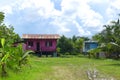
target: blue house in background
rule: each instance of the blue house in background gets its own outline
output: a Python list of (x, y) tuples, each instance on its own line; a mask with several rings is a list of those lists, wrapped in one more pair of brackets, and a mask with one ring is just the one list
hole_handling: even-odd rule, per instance
[(86, 53), (90, 50), (98, 47), (98, 42), (96, 41), (85, 41), (83, 45), (83, 52)]

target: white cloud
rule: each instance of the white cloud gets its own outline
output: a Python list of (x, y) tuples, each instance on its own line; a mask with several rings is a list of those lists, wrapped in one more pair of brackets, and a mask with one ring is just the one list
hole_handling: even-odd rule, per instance
[(115, 12), (113, 8), (112, 7), (108, 7), (110, 8), (107, 8), (106, 13), (107, 14), (109, 18), (113, 18), (115, 16), (112, 14), (116, 14), (113, 12)]
[(110, 21), (115, 19), (118, 18), (118, 15), (120, 11), (120, 0), (110, 0), (109, 3), (108, 7), (106, 9), (106, 13), (105, 11), (106, 17), (107, 18), (109, 19), (105, 22), (108, 23)]
[(91, 7), (86, 3), (82, 3), (76, 2), (79, 3), (79, 6), (77, 6), (78, 8), (76, 13), (81, 20), (81, 21), (83, 24), (83, 26), (90, 27), (95, 27), (100, 26), (102, 17), (100, 14), (91, 9)]
[(82, 35), (87, 36), (85, 35), (89, 36), (88, 35), (90, 36), (91, 35), (90, 31), (87, 31), (83, 29), (84, 28), (80, 26), (78, 22), (74, 21), (73, 20), (73, 24), (75, 24), (79, 32), (79, 36), (80, 35), (84, 36)]
[(120, 0), (114, 0), (111, 4), (111, 6), (117, 9), (120, 9)]
[(56, 18), (55, 20), (50, 23), (51, 24), (56, 26), (57, 28), (58, 26), (58, 31), (57, 29), (58, 33), (63, 33), (61, 34), (68, 32), (70, 32), (70, 30), (71, 29), (67, 28), (68, 23), (67, 25), (67, 22), (64, 21), (60, 18)]
[(12, 14), (12, 7), (8, 5), (1, 7), (1, 11), (5, 13), (6, 14)]
[[(48, 23), (52, 25), (57, 27), (58, 29), (58, 33), (62, 33), (67, 34), (65, 33), (75, 32), (73, 31), (72, 31), (71, 26), (76, 28), (73, 29), (77, 29), (78, 32), (80, 36), (90, 36), (99, 31), (102, 30), (102, 25), (106, 23), (102, 23), (106, 20), (107, 21), (106, 17), (107, 18), (112, 19), (116, 13), (116, 9), (118, 11), (120, 8), (120, 0), (85, 0), (61, 0), (61, 10), (59, 10), (55, 9), (54, 4), (51, 0), (25, 0), (21, 1), (21, 0), (14, 1), (10, 0), (12, 1), (12, 4), (10, 4), (2, 5), (1, 9), (0, 10), (2, 10), (6, 13), (16, 15), (16, 20), (17, 18), (20, 23), (20, 20), (24, 20), (24, 22), (26, 22), (30, 23), (34, 20), (35, 23), (35, 20), (37, 25), (41, 17), (42, 20), (43, 19), (50, 21)], [(102, 6), (102, 4), (106, 4), (107, 6), (100, 8), (105, 8), (104, 14), (100, 13), (99, 10), (97, 10), (93, 9), (89, 3), (93, 3)], [(16, 13), (17, 11), (19, 15), (19, 18)], [(103, 15), (105, 14), (106, 16)], [(15, 14), (14, 12), (15, 10)], [(72, 34), (74, 33), (70, 33)], [(52, 20), (49, 20), (50, 19)], [(78, 19), (80, 20), (77, 20)]]
[[(69, 32), (72, 30), (69, 27), (69, 25), (71, 25), (75, 24), (75, 26), (72, 26), (77, 28), (79, 33), (83, 36), (84, 35), (91, 35), (91, 32), (86, 29), (90, 27), (95, 28), (97, 28), (95, 27), (101, 26), (102, 22), (101, 23), (102, 17), (99, 13), (98, 13), (91, 9), (91, 8), (88, 4), (89, 0), (83, 0), (85, 1), (79, 0), (62, 0), (61, 4), (62, 8), (61, 6), (61, 11), (59, 11), (54, 8), (54, 4), (49, 0), (43, 0), (45, 1), (37, 0), (38, 1), (30, 0), (25, 0), (21, 5), (21, 9), (32, 8), (38, 9), (37, 10), (38, 14), (44, 18), (46, 19), (51, 18), (54, 20), (50, 22), (53, 25), (59, 28), (58, 32), (62, 32), (67, 33), (65, 32)], [(77, 16), (81, 21), (82, 25), (80, 26), (76, 20)], [(71, 22), (73, 21), (74, 23)], [(84, 29), (85, 26), (85, 31)]]
[(40, 14), (39, 15), (44, 17), (45, 18), (49, 18), (52, 14), (52, 13), (55, 9), (54, 8), (54, 4), (49, 0), (43, 0), (45, 1), (41, 0), (24, 0), (21, 5), (20, 8), (20, 9), (24, 10), (28, 8), (35, 9), (36, 9), (36, 13)]
[[(61, 13), (62, 13), (59, 18), (63, 19), (62, 22), (60, 22), (58, 21), (59, 23), (56, 24), (61, 24), (63, 22), (64, 23), (68, 24), (66, 25), (66, 28), (69, 28), (69, 26), (67, 26), (67, 25), (71, 24), (71, 25), (74, 24), (76, 25), (72, 27), (76, 27), (78, 30), (79, 34), (83, 36), (86, 35), (91, 35), (91, 34), (90, 30), (89, 32), (87, 28), (91, 27), (94, 28), (99, 27), (97, 28), (100, 29), (102, 28), (99, 28), (100, 27), (102, 23), (101, 21), (103, 18), (100, 14), (91, 9), (89, 5), (88, 4), (89, 1), (87, 0), (83, 1), (77, 0), (62, 0), (61, 7), (62, 5), (62, 9)], [(76, 18), (79, 18), (80, 19), (82, 24), (81, 23), (81, 27), (80, 25), (76, 20)], [(71, 23), (72, 22), (74, 23)]]

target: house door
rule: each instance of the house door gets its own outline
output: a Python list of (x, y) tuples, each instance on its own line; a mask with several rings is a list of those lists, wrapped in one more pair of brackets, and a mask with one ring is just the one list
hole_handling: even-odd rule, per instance
[(36, 44), (36, 50), (39, 51), (40, 49), (40, 43), (38, 41)]

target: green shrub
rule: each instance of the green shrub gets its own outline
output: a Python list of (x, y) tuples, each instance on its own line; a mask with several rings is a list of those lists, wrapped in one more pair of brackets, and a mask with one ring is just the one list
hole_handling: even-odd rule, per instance
[(59, 57), (66, 58), (72, 58), (76, 56), (72, 55), (62, 55)]
[(65, 55), (70, 55), (70, 53), (68, 52), (66, 52)]
[(1, 55), (0, 60), (1, 74), (2, 76), (6, 76), (8, 72), (7, 69), (8, 68), (15, 71), (15, 70), (18, 71), (22, 66), (23, 65), (27, 64), (28, 60), (28, 57), (27, 57), (29, 53), (34, 52), (32, 51), (24, 51), (22, 47), (22, 45), (18, 45), (17, 47), (11, 47), (11, 45), (9, 44), (5, 45), (5, 40), (6, 39), (2, 38), (0, 43), (2, 46), (0, 49), (1, 54), (0, 52)]

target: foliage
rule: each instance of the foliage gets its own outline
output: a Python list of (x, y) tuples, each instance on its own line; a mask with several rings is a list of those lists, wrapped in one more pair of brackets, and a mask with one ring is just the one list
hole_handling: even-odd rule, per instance
[(5, 45), (5, 40), (6, 39), (2, 38), (0, 43), (1, 45), (0, 51), (1, 55), (1, 59), (0, 57), (1, 61), (0, 59), (0, 64), (2, 71), (1, 69), (2, 73), (2, 76), (6, 76), (6, 72), (7, 73), (5, 68), (7, 60), (9, 56), (9, 52), (6, 52), (5, 48), (6, 50)]
[(73, 58), (77, 56), (73, 55), (62, 55), (59, 57), (64, 58)]
[(27, 63), (27, 55), (33, 51), (29, 51), (25, 52), (22, 48), (22, 45), (18, 45), (17, 47), (5, 46), (0, 49), (1, 51), (2, 56), (1, 59), (2, 73), (3, 77), (4, 76), (9, 72), (6, 71), (6, 67), (12, 69), (13, 70), (20, 69), (22, 65)]
[(77, 38), (75, 35), (73, 35), (72, 40), (74, 42), (76, 42)]
[(76, 40), (75, 45), (75, 49), (76, 47), (78, 54), (79, 52), (82, 53), (83, 49), (83, 45), (84, 39), (82, 38), (80, 38)]
[(91, 56), (95, 58), (99, 58), (99, 53), (102, 51), (101, 48), (94, 48), (96, 49), (92, 49), (88, 51), (89, 53), (89, 58), (91, 58)]
[(0, 45), (1, 43), (2, 47), (0, 49), (1, 54), (0, 52), (1, 55), (0, 59), (0, 63), (2, 74), (2, 76), (6, 76), (8, 72), (7, 71), (6, 69), (9, 68), (15, 70), (20, 68), (22, 64), (26, 64), (27, 62), (27, 55), (33, 51), (30, 51), (24, 52), (22, 48), (22, 45), (20, 45), (16, 47), (12, 47), (9, 45), (10, 46), (6, 45), (5, 44), (5, 39), (3, 38), (2, 37)]
[(59, 40), (58, 43), (58, 45), (57, 45), (60, 49), (60, 53), (65, 54), (65, 52), (67, 52), (71, 53), (73, 49), (73, 45), (71, 40), (67, 38), (63, 35)]
[(29, 55), (27, 54), (34, 52), (32, 51), (24, 51), (21, 44), (16, 47), (11, 47), (9, 51), (11, 53), (10, 56), (10, 57), (7, 64), (8, 67), (14, 70), (19, 69), (20, 69), (22, 65), (27, 64), (28, 60), (27, 56)]
[(25, 52), (22, 47), (22, 45), (18, 45), (17, 47), (13, 47), (15, 41), (16, 42), (21, 40), (18, 34), (15, 33), (14, 30), (13, 26), (10, 25), (8, 28), (3, 22), (4, 20), (4, 13), (0, 12), (0, 62), (1, 74), (2, 76), (6, 76), (8, 72), (7, 69), (11, 69), (13, 70), (20, 69), (22, 65), (27, 63), (27, 55), (33, 51), (27, 51)]
[(0, 26), (2, 22), (3, 22), (4, 18), (5, 17), (3, 12), (0, 12)]
[[(103, 28), (104, 26), (104, 30), (103, 30), (99, 33), (93, 36), (93, 39), (98, 41), (100, 45), (101, 44), (103, 44), (105, 45), (100, 47), (107, 53), (111, 53), (110, 54), (114, 53), (118, 53), (116, 55), (118, 59), (120, 54), (120, 49), (119, 51), (120, 47), (119, 48), (120, 43), (120, 23), (119, 19), (115, 21), (110, 21), (112, 22), (108, 25), (104, 25)], [(110, 44), (113, 43), (115, 44)], [(113, 45), (116, 44), (118, 45)]]
[(9, 25), (8, 27), (3, 23), (4, 19), (4, 17), (5, 17), (3, 12), (0, 12), (0, 38), (4, 38), (6, 40), (6, 44), (11, 44), (15, 42), (22, 40), (21, 39), (18, 34), (15, 33), (14, 30), (13, 26)]
[(62, 54), (65, 55), (65, 53), (69, 53), (71, 55), (76, 55), (80, 53), (82, 53), (83, 49), (82, 51), (83, 47), (83, 42), (89, 38), (83, 37), (76, 37), (75, 34), (72, 38), (68, 38), (63, 35), (63, 37), (62, 35), (60, 39), (59, 39), (57, 47), (58, 47), (57, 50), (57, 52)]

